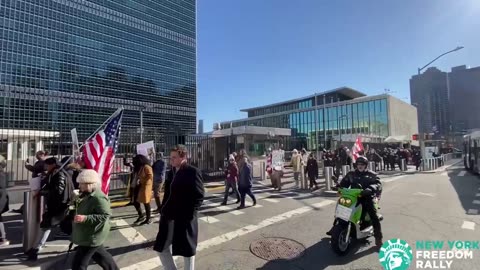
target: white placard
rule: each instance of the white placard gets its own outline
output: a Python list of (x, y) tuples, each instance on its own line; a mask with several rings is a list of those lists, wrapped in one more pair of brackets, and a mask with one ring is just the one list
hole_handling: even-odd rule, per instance
[(285, 151), (283, 150), (275, 150), (273, 151), (272, 152), (272, 164), (274, 167), (277, 166), (282, 166), (282, 168), (283, 168), (285, 160)]
[(41, 189), (41, 181), (42, 177), (34, 177), (29, 180), (29, 186), (31, 191), (37, 191)]
[(140, 154), (145, 156), (149, 158), (151, 162), (154, 162), (155, 160), (156, 155), (155, 154), (155, 150), (154, 141), (149, 141), (142, 144), (138, 144), (137, 147), (137, 154)]
[(79, 144), (78, 139), (77, 132), (76, 128), (75, 128), (71, 130), (72, 142), (72, 152), (74, 159), (74, 161), (81, 156), (80, 155)]

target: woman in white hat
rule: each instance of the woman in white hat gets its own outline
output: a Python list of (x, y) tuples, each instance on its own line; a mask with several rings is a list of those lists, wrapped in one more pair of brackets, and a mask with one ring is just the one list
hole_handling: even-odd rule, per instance
[(86, 169), (81, 171), (77, 178), (81, 194), (76, 202), (76, 213), (74, 220), (72, 238), (72, 242), (78, 246), (75, 256), (72, 263), (72, 270), (86, 270), (92, 258), (99, 265), (104, 269), (109, 270), (117, 270), (119, 269), (112, 257), (106, 250), (103, 245), (108, 236), (110, 229), (110, 221), (111, 212), (109, 199), (100, 189), (100, 181), (99, 176), (96, 171), (90, 169)]

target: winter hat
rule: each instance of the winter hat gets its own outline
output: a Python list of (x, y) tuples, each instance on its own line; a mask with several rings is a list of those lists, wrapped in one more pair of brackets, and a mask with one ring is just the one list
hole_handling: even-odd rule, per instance
[(229, 160), (235, 160), (235, 159), (234, 155), (230, 155), (229, 158)]
[(81, 183), (88, 184), (96, 184), (100, 182), (98, 173), (94, 170), (90, 169), (83, 169), (79, 174), (77, 178), (77, 181), (80, 185)]

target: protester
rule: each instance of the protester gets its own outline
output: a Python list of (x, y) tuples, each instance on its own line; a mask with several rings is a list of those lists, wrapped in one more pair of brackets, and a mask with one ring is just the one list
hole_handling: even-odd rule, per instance
[(152, 168), (153, 166), (153, 191), (154, 197), (157, 207), (157, 209), (153, 211), (159, 213), (161, 208), (161, 202), (160, 198), (163, 182), (165, 178), (165, 174), (166, 168), (165, 163), (163, 159), (163, 154), (159, 152), (159, 159), (153, 163)]
[(0, 247), (5, 246), (7, 246), (11, 243), (8, 241), (3, 221), (2, 214), (8, 211), (9, 209), (9, 197), (7, 192), (6, 177), (5, 172), (4, 174), (4, 169), (6, 165), (5, 159), (0, 154), (0, 156), (2, 160), (0, 160)]
[[(32, 178), (43, 177), (45, 173), (46, 169), (45, 162), (45, 158), (46, 152), (42, 151), (37, 151), (36, 156), (37, 161), (35, 162), (33, 166), (30, 163), (28, 158), (25, 162), (25, 167), (28, 171), (32, 172)], [(11, 212), (22, 214), (23, 212), (24, 205), (23, 205), (18, 209), (11, 210), (13, 211)]]
[(416, 165), (416, 170), (418, 171), (422, 161), (422, 157), (420, 152), (419, 150), (415, 150), (413, 154), (413, 159), (412, 157), (415, 167)]
[(310, 183), (310, 189), (314, 190), (313, 189), (314, 185), (316, 190), (317, 188), (318, 190), (318, 183), (317, 185), (316, 180), (318, 177), (318, 165), (317, 161), (314, 157), (313, 154), (309, 154), (309, 159), (307, 163), (307, 172)]
[(229, 158), (229, 164), (226, 171), (225, 172), (226, 177), (225, 188), (225, 192), (224, 199), (222, 203), (222, 205), (226, 205), (227, 203), (228, 198), (229, 194), (229, 189), (232, 188), (235, 193), (237, 197), (237, 203), (241, 202), (240, 201), (240, 195), (239, 191), (237, 187), (238, 175), (238, 168), (233, 155), (232, 154)]
[(37, 260), (39, 251), (43, 248), (51, 232), (52, 228), (60, 224), (68, 214), (68, 205), (73, 196), (73, 185), (67, 173), (64, 169), (60, 169), (60, 165), (56, 158), (52, 157), (45, 160), (47, 168), (47, 174), (42, 184), (42, 189), (40, 190), (40, 194), (45, 197), (46, 211), (42, 216), (42, 220), (40, 224), (41, 232), (36, 246), (27, 252), (28, 259), (33, 261)]
[(253, 201), (253, 206), (257, 205), (256, 204), (256, 199), (253, 193), (252, 194), (253, 178), (253, 171), (252, 167), (249, 163), (247, 158), (245, 156), (244, 165), (240, 173), (240, 178), (238, 183), (241, 199), (241, 203), (239, 207), (236, 209), (241, 209), (245, 208), (245, 199), (246, 195), (250, 196)]
[(184, 256), (184, 269), (189, 270), (193, 270), (198, 238), (198, 218), (197, 213), (203, 201), (204, 195), (204, 189), (202, 175), (199, 169), (187, 164), (187, 151), (186, 147), (182, 145), (178, 145), (170, 151), (170, 162), (172, 166), (172, 170), (167, 173), (165, 184), (165, 192), (163, 200), (159, 230), (154, 247), (155, 251), (159, 252), (159, 256), (165, 270), (173, 270), (177, 269), (172, 256)]
[[(133, 159), (134, 172), (135, 178), (135, 188), (134, 193), (135, 195), (134, 206), (137, 211), (139, 218), (133, 223), (139, 225), (152, 224), (151, 215), (151, 209), (150, 202), (152, 198), (153, 178), (153, 173), (152, 168), (150, 165), (150, 160), (146, 156), (140, 155), (136, 155)], [(142, 212), (140, 202), (144, 205), (146, 216)]]
[(72, 242), (78, 246), (72, 263), (72, 270), (86, 270), (92, 258), (103, 270), (115, 270), (119, 269), (112, 257), (105, 249), (103, 245), (108, 236), (110, 229), (110, 224), (109, 220), (111, 215), (110, 202), (104, 193), (99, 189), (101, 184), (99, 177), (96, 171), (90, 169), (86, 169), (79, 174), (78, 179), (81, 194), (77, 200), (76, 207), (76, 214), (74, 218)]
[(123, 158), (123, 160), (124, 166), (128, 167), (130, 171), (129, 179), (128, 184), (128, 190), (127, 190), (130, 201), (128, 205), (133, 205), (136, 199), (135, 190), (136, 186), (136, 182), (135, 178), (136, 178), (134, 171), (134, 167), (132, 162), (128, 162), (126, 155)]
[(295, 188), (299, 188), (299, 181), (300, 181), (299, 177), (301, 172), (302, 164), (302, 157), (295, 148), (292, 152), (292, 156), (291, 163), (293, 172), (295, 183)]

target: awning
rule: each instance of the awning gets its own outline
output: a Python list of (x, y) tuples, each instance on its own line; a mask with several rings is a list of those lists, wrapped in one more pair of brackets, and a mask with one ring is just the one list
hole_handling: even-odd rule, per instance
[(278, 136), (291, 136), (291, 129), (285, 128), (262, 127), (256, 126), (239, 126), (241, 127), (227, 128), (229, 129), (216, 130), (212, 132), (212, 137), (216, 138), (221, 137), (233, 136), (238, 135), (265, 135), (273, 137)]
[(397, 143), (410, 142), (411, 140), (412, 139), (408, 136), (406, 135), (400, 135), (398, 136), (390, 136), (385, 139), (385, 142), (390, 143)]

